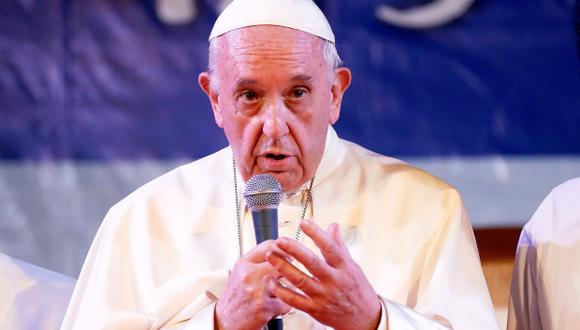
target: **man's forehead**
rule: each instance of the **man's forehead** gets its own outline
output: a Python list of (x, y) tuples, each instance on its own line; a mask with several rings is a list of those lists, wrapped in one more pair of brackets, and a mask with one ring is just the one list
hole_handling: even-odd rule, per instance
[(322, 39), (304, 32), (277, 26), (253, 26), (236, 30), (219, 37), (220, 41), (218, 46), (219, 50), (219, 60), (221, 65), (229, 63), (234, 64), (238, 61), (244, 62), (263, 61), (267, 60), (283, 62), (287, 61), (297, 63), (315, 62), (318, 63), (323, 60), (323, 54)]
[(321, 46), (322, 39), (308, 33), (298, 30), (290, 28), (272, 25), (261, 25), (245, 27), (231, 31), (219, 37), (221, 47), (235, 47), (233, 48), (256, 46), (264, 46), (266, 49), (268, 46), (285, 45), (292, 43), (299, 44), (302, 46)]
[[(237, 86), (250, 86), (259, 85), (261, 82), (257, 79), (241, 77), (238, 77), (234, 84)], [(295, 74), (291, 76), (288, 80), (291, 82), (302, 83), (308, 82), (308, 81), (312, 80), (313, 76), (305, 73), (306, 74)]]
[(304, 32), (285, 27), (264, 25), (247, 27), (231, 31), (219, 37), (219, 52), (216, 64), (222, 74), (222, 78), (227, 78), (235, 86), (249, 87), (263, 84), (267, 80), (274, 80), (285, 83), (294, 82), (307, 83), (314, 80), (314, 75), (324, 63), (322, 39)]

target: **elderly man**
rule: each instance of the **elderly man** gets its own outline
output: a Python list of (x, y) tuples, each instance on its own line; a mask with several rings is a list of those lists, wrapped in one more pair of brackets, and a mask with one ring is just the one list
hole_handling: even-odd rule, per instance
[[(208, 95), (217, 125), (223, 129), (231, 146), (212, 155), (179, 168), (145, 185), (110, 209), (94, 241), (82, 271), (64, 322), (64, 329), (138, 329), (163, 328), (210, 329), (262, 329), (271, 318), (283, 316), (285, 329), (497, 329), (497, 325), (479, 262), (471, 228), (457, 191), (430, 175), (394, 159), (381, 156), (339, 138), (330, 126), (338, 120), (342, 98), (352, 78), (349, 69), (340, 67), (333, 34), (323, 13), (310, 0), (236, 0), (220, 15), (210, 36), (209, 71), (199, 75), (199, 85)], [(240, 197), (247, 179), (261, 173), (272, 174), (281, 184), (285, 196), (279, 208), (281, 238), (256, 245), (248, 208)]]

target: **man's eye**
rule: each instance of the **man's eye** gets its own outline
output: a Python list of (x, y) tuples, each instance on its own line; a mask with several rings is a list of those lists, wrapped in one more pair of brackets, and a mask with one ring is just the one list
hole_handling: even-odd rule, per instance
[(250, 91), (248, 91), (241, 93), (240, 96), (239, 96), (242, 101), (247, 102), (252, 102), (256, 100), (257, 100), (258, 96), (256, 92)]
[(308, 91), (303, 88), (297, 88), (292, 91), (292, 97), (297, 99), (302, 98), (305, 96), (306, 96), (307, 92)]

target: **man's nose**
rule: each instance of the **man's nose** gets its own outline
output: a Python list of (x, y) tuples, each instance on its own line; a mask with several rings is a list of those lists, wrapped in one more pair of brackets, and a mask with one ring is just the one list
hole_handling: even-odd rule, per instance
[(264, 120), (263, 131), (265, 135), (273, 139), (279, 139), (289, 133), (289, 129), (287, 123), (287, 118), (288, 110), (284, 102), (280, 100), (277, 100), (268, 105), (267, 104), (264, 114)]

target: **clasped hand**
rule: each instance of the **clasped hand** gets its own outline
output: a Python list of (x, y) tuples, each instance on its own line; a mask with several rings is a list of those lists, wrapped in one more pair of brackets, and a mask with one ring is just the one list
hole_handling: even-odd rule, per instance
[[(216, 309), (216, 318), (223, 329), (259, 329), (270, 319), (288, 312), (292, 307), (305, 312), (321, 323), (338, 330), (346, 329), (375, 330), (380, 320), (381, 308), (379, 299), (360, 267), (352, 258), (339, 232), (338, 224), (331, 224), (326, 232), (311, 221), (305, 220), (301, 226), (304, 233), (311, 238), (321, 252), (322, 258), (295, 240), (284, 238), (260, 244), (237, 262), (233, 270), (224, 295), (218, 302)], [(306, 274), (291, 263), (292, 258), (302, 264), (311, 275)], [(278, 279), (283, 277), (291, 286), (282, 285)], [(236, 319), (238, 322), (219, 322), (219, 321)]]

